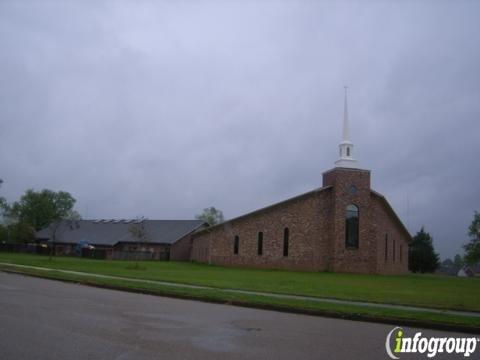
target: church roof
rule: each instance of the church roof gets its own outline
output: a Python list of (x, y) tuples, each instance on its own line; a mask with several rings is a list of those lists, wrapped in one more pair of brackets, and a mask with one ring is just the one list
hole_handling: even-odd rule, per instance
[(400, 219), (387, 200), (383, 195), (373, 190), (371, 190), (371, 194), (375, 196), (381, 200), (384, 204), (395, 220), (402, 230), (407, 236), (410, 241), (412, 239), (411, 235), (408, 230)]
[[(136, 242), (129, 229), (133, 226), (139, 225), (139, 221), (133, 220), (63, 220), (57, 229), (55, 242), (60, 243), (69, 243), (76, 244), (80, 241), (83, 240), (92, 245), (103, 245), (112, 246), (120, 242)], [(150, 243), (165, 244), (172, 244), (186, 235), (207, 224), (201, 220), (143, 220), (146, 234), (146, 242)], [(44, 228), (36, 233), (36, 238), (44, 240), (48, 239), (52, 236), (50, 228)]]
[(207, 228), (196, 231), (193, 235), (205, 232), (225, 225), (244, 218), (269, 210), (282, 205), (302, 199), (316, 193), (328, 190), (334, 186), (327, 186), (325, 187), (321, 187), (296, 196), (282, 201), (256, 210), (242, 215), (235, 218), (230, 219), (223, 222)]
[[(215, 228), (220, 227), (233, 222), (274, 208), (294, 201), (299, 200), (312, 194), (331, 189), (333, 186), (325, 186), (327, 187), (318, 188), (308, 192), (299, 195), (285, 200), (256, 210), (226, 221), (216, 225), (205, 228), (198, 229), (193, 235), (196, 235), (201, 233), (208, 232)], [(381, 194), (373, 190), (370, 190), (372, 195), (380, 199), (392, 216), (394, 220), (405, 234), (409, 240), (411, 239), (411, 235), (391, 206), (385, 197)]]

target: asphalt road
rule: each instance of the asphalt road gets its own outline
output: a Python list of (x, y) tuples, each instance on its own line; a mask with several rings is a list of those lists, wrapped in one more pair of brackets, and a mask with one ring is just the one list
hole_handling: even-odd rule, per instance
[[(396, 325), (385, 325), (275, 312), (122, 292), (4, 273), (0, 272), (0, 359), (22, 360), (27, 359), (253, 359), (388, 359), (385, 349), (386, 334)], [(427, 336), (449, 336), (463, 337), (467, 335), (405, 328), (405, 334), (420, 331)], [(450, 356), (435, 356), (435, 358), (453, 358)], [(428, 359), (425, 353), (417, 358)], [(401, 359), (412, 358), (402, 354)], [(478, 349), (473, 358), (480, 354)]]

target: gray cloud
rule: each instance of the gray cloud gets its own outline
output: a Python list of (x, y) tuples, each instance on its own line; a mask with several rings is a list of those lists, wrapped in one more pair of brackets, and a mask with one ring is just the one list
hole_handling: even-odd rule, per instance
[(334, 165), (340, 133), (344, 83), (350, 84), (350, 112), (355, 153), (363, 166), (372, 170), (373, 187), (385, 195), (413, 233), (425, 224), (443, 258), (461, 251), (474, 210), (478, 207), (480, 174), (478, 164), (479, 102), (480, 25), (476, 17), (480, 8), (472, 2), (353, 3), (277, 2), (134, 3), (130, 2), (1, 2), (0, 9), (0, 177), (6, 180), (0, 192), (12, 202), (28, 188), (70, 191), (78, 200), (78, 210), (87, 218), (121, 218), (143, 215), (153, 218), (190, 218), (204, 207), (216, 205), (230, 218), (322, 185), (321, 173)]

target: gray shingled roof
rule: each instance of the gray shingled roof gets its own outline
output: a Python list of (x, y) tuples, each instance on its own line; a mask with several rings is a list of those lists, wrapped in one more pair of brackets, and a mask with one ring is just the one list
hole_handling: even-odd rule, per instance
[[(112, 220), (108, 221), (88, 220), (71, 221), (63, 220), (56, 233), (56, 242), (63, 243), (77, 243), (81, 240), (86, 240), (89, 244), (98, 245), (108, 245), (112, 246), (120, 242), (135, 242), (129, 230), (133, 223), (133, 220), (127, 221), (116, 221)], [(144, 220), (144, 225), (147, 235), (147, 242), (167, 244), (172, 244), (184, 236), (202, 227), (205, 223), (201, 220)], [(36, 239), (49, 239), (51, 236), (51, 232), (48, 228), (44, 228), (36, 233)]]

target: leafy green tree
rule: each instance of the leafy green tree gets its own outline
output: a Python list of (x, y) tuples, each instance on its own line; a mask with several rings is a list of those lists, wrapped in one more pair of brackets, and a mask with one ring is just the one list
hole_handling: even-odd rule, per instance
[[(0, 221), (2, 221), (5, 213), (7, 211), (8, 207), (8, 205), (6, 200), (4, 197), (0, 196)], [(0, 188), (3, 183), (3, 181), (4, 180), (0, 179)]]
[(15, 243), (26, 243), (34, 241), (34, 230), (32, 226), (26, 223), (18, 222), (8, 225), (7, 229), (8, 233), (8, 241)]
[(4, 212), (8, 209), (8, 205), (6, 199), (2, 197), (0, 197), (0, 216), (3, 216)]
[(0, 243), (9, 241), (8, 240), (8, 231), (7, 226), (4, 225), (0, 223)]
[(475, 210), (474, 218), (469, 226), (469, 230), (468, 234), (470, 238), (470, 242), (463, 246), (466, 252), (465, 259), (467, 263), (472, 265), (480, 262), (480, 213)]
[(214, 207), (209, 207), (211, 208), (207, 208), (203, 209), (202, 213), (196, 215), (195, 218), (199, 220), (202, 220), (206, 222), (211, 226), (221, 223), (224, 221), (224, 216), (221, 210), (219, 210)]
[(71, 218), (78, 218), (79, 215), (73, 208), (76, 201), (70, 193), (62, 191), (56, 192), (46, 189), (38, 192), (30, 189), (17, 201), (10, 205), (7, 210), (7, 216), (19, 223), (28, 224), (37, 231), (60, 219)]
[(430, 272), (434, 272), (438, 268), (439, 264), (439, 256), (434, 250), (433, 244), (433, 240), (429, 233), (425, 231), (423, 226), (420, 231), (415, 235), (410, 243), (409, 248), (409, 270), (413, 272), (419, 272), (423, 273)]
[(464, 266), (465, 264), (464, 258), (461, 255), (457, 254), (456, 254), (454, 258), (454, 262), (453, 260), (455, 266), (460, 267)]

